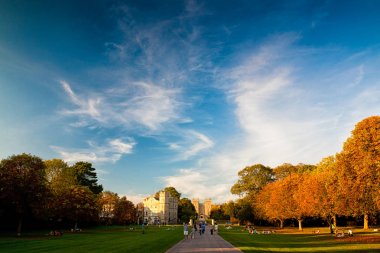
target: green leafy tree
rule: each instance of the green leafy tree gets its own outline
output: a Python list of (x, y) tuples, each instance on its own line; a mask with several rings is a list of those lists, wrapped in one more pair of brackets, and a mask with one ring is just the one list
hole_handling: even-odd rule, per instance
[(238, 208), (235, 202), (234, 201), (230, 201), (226, 203), (221, 207), (224, 214), (229, 216), (230, 217), (230, 221), (232, 221), (237, 219)]
[(196, 211), (194, 206), (191, 201), (187, 198), (183, 198), (179, 201), (178, 206), (178, 216), (181, 222), (189, 222), (191, 218), (192, 219), (195, 219), (196, 215)]
[(298, 174), (310, 172), (316, 169), (317, 168), (315, 165), (305, 164), (301, 163), (296, 165), (293, 165), (289, 163), (285, 163), (283, 164), (278, 166), (273, 169), (274, 175), (276, 180), (280, 180), (285, 178), (294, 174)]
[(88, 187), (94, 194), (98, 194), (102, 192), (104, 190), (103, 189), (102, 185), (98, 184), (97, 173), (96, 175), (95, 168), (93, 168), (91, 163), (85, 162), (76, 162), (71, 168), (76, 178), (77, 182), (79, 185)]
[(337, 169), (339, 180), (339, 190), (345, 197), (347, 205), (351, 214), (356, 216), (360, 215), (364, 215), (364, 229), (368, 229), (369, 215), (374, 214), (379, 211), (378, 203), (380, 183), (380, 116), (373, 116), (365, 119), (358, 123), (350, 136), (344, 144), (342, 152), (337, 155)]
[(232, 194), (236, 194), (242, 196), (251, 194), (256, 193), (262, 189), (268, 183), (273, 181), (274, 175), (272, 169), (261, 164), (257, 164), (252, 166), (244, 168), (244, 169), (238, 172), (239, 180), (232, 186), (231, 191)]
[(21, 235), (23, 218), (30, 214), (36, 214), (40, 213), (44, 206), (44, 201), (48, 193), (48, 191), (45, 174), (45, 167), (43, 162), (39, 157), (28, 154), (23, 154), (19, 155), (14, 155), (1, 161), (0, 166), (0, 203), (11, 208), (18, 217), (17, 235)]
[(59, 159), (53, 159), (51, 160), (46, 160), (44, 161), (46, 173), (46, 178), (52, 191), (55, 193), (66, 189), (72, 186), (77, 184), (76, 178), (73, 172), (69, 167), (63, 160)]
[(236, 218), (238, 219), (240, 223), (253, 222), (255, 217), (254, 216), (254, 211), (252, 206), (250, 202), (249, 202), (244, 199), (239, 199), (237, 202), (237, 208), (238, 210), (236, 214)]
[(228, 220), (231, 218), (228, 215), (224, 214), (222, 207), (223, 205), (219, 206), (216, 206), (212, 208), (210, 214), (210, 218), (216, 220)]
[(283, 164), (278, 166), (273, 169), (273, 170), (275, 177), (276, 180), (280, 180), (285, 178), (289, 176), (298, 172), (298, 168), (295, 166), (289, 163), (285, 163)]

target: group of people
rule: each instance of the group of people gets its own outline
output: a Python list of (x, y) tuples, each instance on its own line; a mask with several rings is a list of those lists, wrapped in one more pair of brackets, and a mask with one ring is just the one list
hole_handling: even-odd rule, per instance
[[(190, 237), (191, 239), (195, 238), (195, 234), (198, 230), (200, 236), (206, 232), (206, 228), (207, 224), (204, 222), (199, 222), (197, 226), (196, 222), (191, 228)], [(184, 233), (185, 239), (188, 239), (189, 235), (189, 225), (188, 223), (184, 223)], [(218, 226), (215, 222), (215, 225), (212, 225), (210, 229), (210, 232), (212, 236), (215, 230), (216, 234), (218, 230)]]

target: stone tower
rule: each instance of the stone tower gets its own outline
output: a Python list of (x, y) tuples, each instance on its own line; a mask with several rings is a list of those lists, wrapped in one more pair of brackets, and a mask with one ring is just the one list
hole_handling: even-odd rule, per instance
[(192, 199), (192, 201), (191, 201), (194, 206), (197, 213), (199, 214), (200, 209), (199, 206), (199, 199)]
[(159, 194), (160, 211), (160, 220), (163, 221), (168, 221), (169, 219), (169, 212), (168, 214), (169, 206), (169, 196), (170, 196), (169, 192), (161, 191)]
[(212, 206), (212, 202), (211, 199), (206, 199), (204, 202), (204, 213), (206, 217), (209, 217), (211, 213)]

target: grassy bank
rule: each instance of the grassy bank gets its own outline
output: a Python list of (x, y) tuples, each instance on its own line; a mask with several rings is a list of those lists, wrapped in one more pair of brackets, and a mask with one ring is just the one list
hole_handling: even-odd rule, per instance
[(88, 230), (84, 230), (78, 233), (66, 232), (60, 237), (49, 236), (43, 232), (24, 235), (20, 238), (4, 234), (0, 236), (0, 252), (5, 253), (19, 253), (26, 252), (30, 253), (45, 252), (79, 253), (90, 252), (112, 252), (157, 253), (164, 252), (183, 238), (181, 227), (167, 227), (161, 226), (161, 228), (155, 227), (146, 227), (144, 235), (139, 227), (133, 229), (124, 227), (120, 227), (114, 228), (110, 227), (106, 227)]
[(228, 229), (221, 228), (220, 233), (221, 236), (235, 246), (248, 253), (265, 252), (317, 252), (332, 253), (355, 252), (359, 253), (380, 252), (380, 233), (366, 232), (358, 229), (354, 231), (354, 236), (352, 237), (336, 238), (330, 234), (329, 234), (327, 229), (320, 229), (320, 234), (313, 234), (312, 231), (316, 229), (307, 229), (302, 232), (299, 232), (294, 229), (286, 229), (278, 231), (273, 234), (256, 234), (252, 235), (241, 228), (235, 227)]

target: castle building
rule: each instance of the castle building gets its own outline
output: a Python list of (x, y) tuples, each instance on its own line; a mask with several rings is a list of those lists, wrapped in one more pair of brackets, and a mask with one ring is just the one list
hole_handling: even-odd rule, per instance
[(145, 198), (143, 202), (144, 208), (144, 222), (148, 224), (177, 224), (178, 220), (178, 199), (171, 196), (169, 192), (160, 191), (157, 198), (156, 196), (152, 196)]
[(211, 211), (212, 206), (212, 202), (211, 199), (206, 199), (203, 203), (199, 202), (199, 199), (192, 199), (192, 201), (191, 201), (195, 208), (198, 215), (199, 219), (204, 219), (209, 218)]

